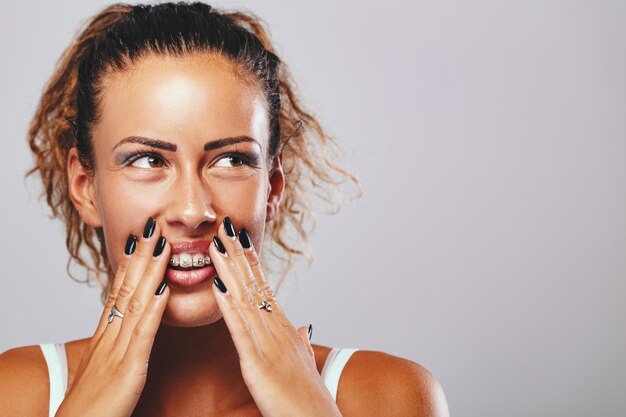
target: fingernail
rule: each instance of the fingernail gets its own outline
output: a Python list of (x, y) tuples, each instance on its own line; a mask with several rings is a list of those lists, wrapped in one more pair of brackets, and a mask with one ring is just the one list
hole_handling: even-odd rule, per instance
[(157, 242), (153, 252), (153, 257), (158, 257), (162, 253), (165, 246), (166, 240), (165, 236), (160, 236)]
[(219, 290), (223, 293), (225, 293), (227, 292), (227, 288), (226, 287), (222, 281), (217, 275), (214, 279), (214, 283)]
[(163, 280), (158, 287), (155, 293), (155, 295), (160, 296), (164, 292), (165, 288), (167, 285), (166, 280)]
[(227, 216), (226, 216), (223, 221), (225, 230), (227, 235), (230, 237), (235, 237), (236, 233), (233, 225), (231, 219)]
[(149, 217), (145, 225), (143, 233), (143, 238), (146, 239), (150, 238), (154, 232), (156, 223), (155, 219), (151, 217)]
[(132, 233), (128, 238), (126, 242), (125, 249), (124, 251), (126, 255), (130, 255), (135, 252), (137, 239)]
[(221, 254), (226, 254), (226, 249), (225, 247), (219, 238), (220, 237), (214, 236), (213, 241), (215, 246)]
[(310, 324), (308, 330), (308, 337), (309, 341), (311, 340), (312, 336), (313, 328), (312, 324)]
[(242, 246), (242, 247), (247, 249), (251, 247), (252, 245), (249, 236), (247, 232), (244, 228), (242, 228), (239, 233), (239, 240)]

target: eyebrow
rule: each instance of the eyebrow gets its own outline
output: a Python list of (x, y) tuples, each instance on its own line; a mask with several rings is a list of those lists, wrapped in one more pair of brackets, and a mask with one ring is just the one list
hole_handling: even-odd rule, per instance
[(247, 142), (256, 144), (261, 149), (261, 145), (254, 139), (246, 135), (239, 135), (241, 136), (230, 137), (219, 139), (205, 143), (204, 148), (205, 151), (208, 151), (223, 147), (230, 145), (239, 143), (243, 142)]
[(114, 146), (113, 151), (119, 147), (124, 144), (131, 143), (135, 143), (140, 144), (159, 149), (170, 151), (176, 151), (177, 147), (175, 144), (161, 140), (138, 136), (129, 136), (119, 142)]
[[(126, 143), (135, 143), (145, 145), (154, 148), (174, 152), (177, 150), (177, 144), (172, 143), (161, 140), (138, 136), (129, 136), (119, 142), (114, 146), (113, 150)], [(243, 142), (255, 143), (261, 149), (261, 145), (256, 140), (246, 135), (239, 135), (239, 136), (223, 138), (207, 142), (203, 145), (204, 151), (208, 151)]]

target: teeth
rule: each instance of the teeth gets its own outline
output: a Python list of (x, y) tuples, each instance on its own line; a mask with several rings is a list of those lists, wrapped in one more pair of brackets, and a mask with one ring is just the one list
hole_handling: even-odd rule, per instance
[(172, 255), (169, 262), (170, 265), (181, 268), (185, 268), (200, 267), (211, 264), (211, 260), (208, 255), (204, 255), (200, 253), (195, 253), (191, 254), (184, 251), (183, 253)]
[(198, 267), (204, 266), (204, 255), (200, 254), (194, 254), (192, 258), (193, 260), (193, 266)]
[(188, 253), (184, 253), (186, 252), (179, 254), (180, 258), (180, 264), (179, 266), (183, 268), (187, 268), (192, 266), (192, 256)]

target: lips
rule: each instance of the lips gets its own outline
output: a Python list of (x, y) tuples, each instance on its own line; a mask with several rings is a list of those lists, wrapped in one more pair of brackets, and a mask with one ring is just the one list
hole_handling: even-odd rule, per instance
[(212, 264), (201, 268), (182, 271), (184, 270), (176, 270), (170, 267), (167, 268), (165, 274), (168, 284), (177, 287), (186, 288), (195, 286), (203, 283), (216, 276), (216, 272), (215, 268)]
[[(165, 277), (169, 284), (177, 287), (186, 288), (195, 286), (204, 283), (217, 274), (214, 266), (211, 264), (198, 268), (196, 267), (188, 269), (175, 268), (170, 264), (166, 270)], [(177, 242), (170, 243), (171, 247), (171, 255), (177, 255), (183, 253), (199, 253), (208, 255), (209, 247), (212, 242), (211, 240), (197, 240), (199, 241)]]
[(196, 252), (206, 254), (209, 252), (209, 247), (212, 242), (211, 240), (200, 240), (202, 241), (182, 242), (170, 242), (171, 250), (171, 254), (179, 254), (183, 252), (191, 253)]

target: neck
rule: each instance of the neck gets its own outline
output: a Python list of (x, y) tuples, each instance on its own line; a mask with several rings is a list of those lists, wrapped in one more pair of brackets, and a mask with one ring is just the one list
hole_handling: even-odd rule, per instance
[(196, 365), (207, 364), (217, 364), (234, 360), (238, 361), (238, 355), (229, 332), (223, 319), (212, 324), (198, 327), (174, 327), (163, 324), (159, 327), (154, 343), (153, 350), (154, 359), (158, 362), (158, 366), (166, 366), (169, 362), (177, 364), (191, 362)]
[[(217, 400), (222, 407), (230, 405), (236, 407), (252, 400), (242, 377), (239, 362), (239, 357), (225, 322), (222, 319), (210, 325), (186, 328), (161, 325), (157, 333), (152, 350), (145, 390), (162, 399), (166, 398), (178, 402), (188, 400), (197, 403), (199, 401), (211, 403)], [(201, 397), (200, 401), (195, 396)]]

